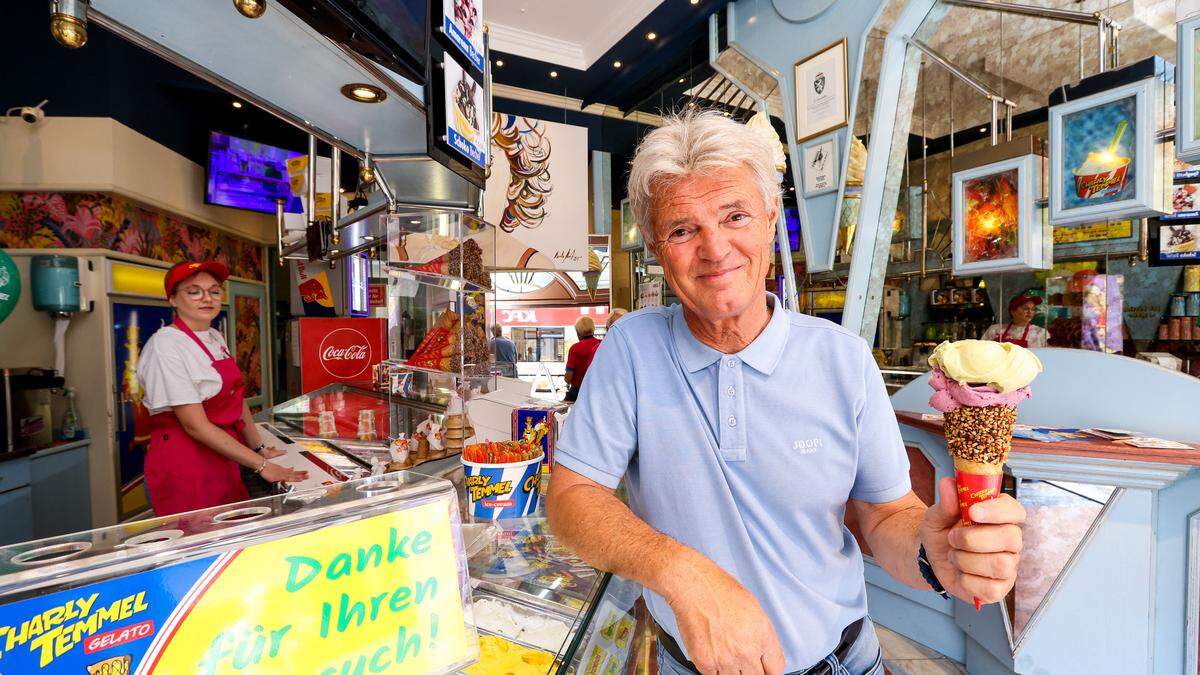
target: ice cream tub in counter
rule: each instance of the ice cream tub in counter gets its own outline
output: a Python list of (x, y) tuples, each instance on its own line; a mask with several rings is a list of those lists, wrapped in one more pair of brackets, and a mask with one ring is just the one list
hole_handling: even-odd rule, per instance
[(540, 470), (544, 455), (540, 449), (526, 447), (515, 450), (496, 449), (513, 446), (523, 447), (515, 442), (500, 443), (480, 443), (464, 448), (461, 460), (464, 468), (466, 493), (469, 501), (472, 519), (479, 521), (525, 517), (536, 513), (539, 501)]

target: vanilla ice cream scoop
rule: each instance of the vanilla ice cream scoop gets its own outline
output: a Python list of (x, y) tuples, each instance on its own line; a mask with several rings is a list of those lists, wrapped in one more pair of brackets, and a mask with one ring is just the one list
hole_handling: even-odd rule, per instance
[(1041, 362), (1030, 350), (1015, 344), (978, 340), (962, 340), (954, 342), (942, 342), (929, 357), (929, 365), (939, 367), (946, 377), (962, 384), (991, 386), (998, 393), (1011, 392), (1028, 386), (1043, 369)]

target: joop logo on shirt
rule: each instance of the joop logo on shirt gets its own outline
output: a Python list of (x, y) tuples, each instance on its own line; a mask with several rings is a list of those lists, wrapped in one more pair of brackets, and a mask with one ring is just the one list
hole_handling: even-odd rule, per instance
[(813, 438), (793, 441), (793, 449), (800, 454), (813, 454), (823, 447), (823, 439), (819, 438)]

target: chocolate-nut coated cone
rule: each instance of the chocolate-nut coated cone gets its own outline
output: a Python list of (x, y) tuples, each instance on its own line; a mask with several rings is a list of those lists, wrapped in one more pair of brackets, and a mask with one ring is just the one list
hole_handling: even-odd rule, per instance
[(944, 413), (944, 428), (948, 451), (954, 457), (989, 464), (1003, 464), (1011, 447), (1011, 443), (1016, 421), (1016, 409), (1008, 406), (990, 406), (986, 407), (964, 407)]

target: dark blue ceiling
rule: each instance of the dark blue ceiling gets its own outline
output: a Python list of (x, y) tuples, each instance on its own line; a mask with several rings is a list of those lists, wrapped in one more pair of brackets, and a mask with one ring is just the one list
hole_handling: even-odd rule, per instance
[[(727, 0), (702, 0), (694, 6), (687, 0), (665, 0), (585, 71), (496, 51), (492, 52), (494, 82), (583, 100), (584, 106), (594, 103), (614, 106), (626, 111), (639, 110), (650, 112), (673, 108), (688, 86), (707, 77), (708, 18), (716, 12), (722, 24)], [(646, 38), (649, 32), (657, 33), (655, 41)], [(559, 77), (550, 77), (550, 71), (556, 71)], [(615, 61), (621, 61), (620, 69), (613, 66)], [(503, 61), (504, 66), (495, 66), (497, 60)]]

